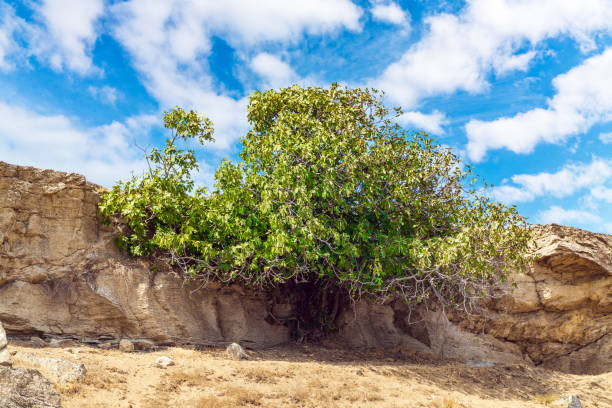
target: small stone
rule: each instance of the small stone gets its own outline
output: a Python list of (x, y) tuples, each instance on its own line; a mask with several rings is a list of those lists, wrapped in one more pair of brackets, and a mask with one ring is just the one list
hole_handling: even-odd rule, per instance
[(226, 350), (226, 354), (235, 360), (249, 359), (250, 357), (249, 356), (240, 345), (236, 343), (233, 343), (228, 346)]
[(578, 395), (572, 395), (564, 399), (564, 403), (568, 403), (567, 408), (583, 408), (580, 399)]
[(174, 361), (168, 357), (164, 356), (160, 356), (156, 361), (156, 366), (160, 368), (168, 368), (166, 367), (171, 366), (175, 365)]
[(101, 349), (107, 350), (112, 348), (112, 343), (99, 343), (97, 347)]
[(39, 337), (34, 336), (30, 338), (30, 342), (32, 346), (37, 347), (43, 348), (48, 346), (47, 342), (46, 342), (42, 339)]
[(0, 350), (0, 366), (4, 366), (11, 367), (12, 363), (8, 349), (6, 347)]
[(355, 369), (355, 374), (359, 376), (363, 376), (364, 374), (363, 370), (359, 369), (357, 369), (356, 371)]
[(133, 352), (135, 348), (134, 349), (134, 345), (130, 340), (124, 339), (122, 339), (119, 344), (119, 349), (123, 352)]

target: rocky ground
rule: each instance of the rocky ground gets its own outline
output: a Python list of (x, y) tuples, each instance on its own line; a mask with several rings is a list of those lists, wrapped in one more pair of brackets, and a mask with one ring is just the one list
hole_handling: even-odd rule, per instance
[[(584, 408), (612, 407), (612, 373), (596, 375), (573, 375), (521, 364), (478, 367), (452, 361), (433, 360), (398, 349), (385, 352), (358, 352), (330, 347), (293, 345), (257, 351), (248, 351), (251, 359), (235, 361), (229, 358), (223, 349), (208, 349), (170, 348), (148, 352), (123, 352), (117, 349), (106, 350), (85, 346), (32, 348), (31, 344), (11, 342), (8, 347), (12, 355), (13, 368), (35, 367), (54, 382), (65, 408), (111, 407), (115, 408), (208, 407), (412, 407), (462, 408), (509, 407), (568, 407), (557, 402), (560, 398), (575, 394), (579, 395)], [(84, 365), (87, 371), (83, 379), (72, 383), (55, 381), (56, 374), (43, 367), (33, 366), (31, 357), (23, 359), (25, 355), (59, 359)], [(168, 357), (176, 363), (166, 368), (156, 367), (156, 360), (162, 356)]]

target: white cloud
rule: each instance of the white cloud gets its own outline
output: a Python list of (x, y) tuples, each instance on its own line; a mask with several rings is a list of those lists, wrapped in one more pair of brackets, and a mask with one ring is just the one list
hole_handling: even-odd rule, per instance
[(538, 222), (545, 224), (553, 223), (560, 224), (577, 224), (582, 225), (592, 223), (599, 223), (602, 221), (601, 217), (588, 211), (572, 209), (567, 210), (559, 206), (551, 206), (549, 209), (538, 212)]
[(601, 133), (599, 136), (600, 141), (605, 144), (609, 144), (612, 143), (612, 132), (609, 132), (605, 133)]
[(105, 86), (99, 87), (89, 86), (88, 91), (93, 97), (109, 105), (115, 105), (116, 102), (123, 97), (121, 92), (115, 88), (109, 86)]
[(413, 126), (417, 128), (416, 130), (423, 130), (434, 135), (441, 135), (445, 133), (441, 126), (447, 123), (444, 113), (434, 110), (432, 113), (428, 114), (413, 111), (404, 113), (396, 120), (404, 126)]
[(521, 52), (526, 46), (532, 48), (544, 40), (562, 35), (570, 35), (582, 44), (588, 44), (596, 33), (612, 29), (612, 8), (609, 0), (542, 0), (538, 1), (514, 0), (471, 0), (459, 15), (443, 13), (426, 18), (427, 31), (419, 41), (411, 46), (398, 61), (390, 65), (375, 82), (375, 86), (386, 91), (391, 99), (407, 108), (415, 107), (422, 98), (437, 94), (449, 94), (459, 90), (475, 93), (487, 90), (489, 86), (487, 77), (493, 70), (499, 74), (518, 69), (525, 69), (535, 54), (532, 50)]
[(554, 143), (565, 140), (571, 135), (579, 134), (588, 130), (594, 123), (612, 121), (612, 69), (612, 46), (600, 54), (585, 60), (582, 64), (555, 78), (552, 82), (557, 94), (549, 100), (547, 109), (538, 108), (510, 117), (500, 118), (490, 122), (472, 120), (465, 126), (469, 142), (467, 148), (470, 159), (481, 162), (488, 150), (505, 148), (517, 153), (530, 153), (536, 145), (542, 142)]
[(40, 54), (49, 61), (52, 68), (58, 71), (65, 69), (82, 74), (88, 74), (95, 70), (90, 54), (97, 37), (96, 22), (101, 16), (104, 10), (104, 0), (45, 0), (39, 6), (35, 7), (38, 17), (44, 24), (47, 32), (37, 40), (35, 53)]
[(24, 20), (16, 16), (15, 11), (12, 7), (7, 4), (0, 1), (0, 71), (10, 71), (15, 68), (15, 64), (13, 60), (18, 54), (22, 54), (23, 51), (16, 40), (16, 37), (26, 35), (28, 26)]
[(288, 86), (298, 81), (298, 77), (289, 64), (283, 61), (277, 56), (266, 53), (260, 53), (250, 61), (250, 68), (264, 80), (264, 87), (271, 88), (278, 88)]
[(342, 29), (359, 30), (361, 10), (348, 0), (301, 0), (297, 1), (273, 0), (262, 2), (246, 2), (239, 0), (192, 2), (180, 0), (160, 2), (152, 6), (149, 0), (133, 0), (113, 5), (112, 12), (117, 22), (114, 31), (115, 38), (125, 47), (132, 57), (133, 64), (140, 73), (147, 90), (165, 107), (179, 105), (201, 111), (215, 123), (216, 147), (227, 148), (247, 127), (245, 110), (248, 98), (235, 99), (220, 93), (214, 83), (207, 62), (211, 47), (211, 34), (220, 35), (236, 49), (267, 41), (295, 41), (305, 33), (320, 34)]
[(593, 199), (601, 201), (608, 203), (612, 203), (612, 188), (607, 187), (603, 186), (597, 186), (591, 190), (590, 194), (592, 198)]
[(404, 25), (408, 23), (408, 18), (405, 12), (396, 2), (391, 2), (387, 4), (376, 4), (372, 7), (371, 11), (372, 15), (375, 20), (389, 23), (399, 25)]
[(144, 170), (146, 166), (142, 153), (134, 144), (134, 139), (139, 139), (141, 144), (145, 144), (149, 130), (160, 119), (147, 115), (132, 117), (122, 123), (116, 122), (98, 127), (81, 129), (70, 119), (62, 115), (46, 115), (35, 112), (27, 108), (12, 106), (0, 101), (0, 160), (22, 165), (30, 165), (35, 167), (82, 173), (91, 181), (108, 186), (120, 179), (126, 179), (133, 170), (137, 172)]
[(15, 61), (6, 61), (9, 55), (16, 60), (26, 60), (33, 55), (41, 61), (47, 63), (56, 71), (68, 70), (83, 75), (101, 71), (92, 62), (91, 53), (98, 35), (96, 28), (96, 22), (102, 15), (104, 11), (104, 0), (45, 0), (39, 3), (27, 2), (32, 8), (33, 17), (30, 23), (15, 15), (15, 9), (0, 1), (0, 69), (6, 70), (15, 69)]
[[(546, 196), (552, 196), (558, 198), (569, 196), (582, 189), (589, 188), (594, 198), (603, 199), (605, 189), (602, 190), (604, 183), (612, 179), (612, 160), (594, 158), (590, 164), (568, 164), (555, 173), (544, 172), (536, 174), (521, 174), (512, 176), (511, 180), (514, 185), (505, 184), (492, 189), (490, 195), (498, 201), (510, 204), (532, 201), (539, 197)], [(599, 191), (599, 197), (592, 193)], [(612, 202), (612, 194), (610, 197)]]

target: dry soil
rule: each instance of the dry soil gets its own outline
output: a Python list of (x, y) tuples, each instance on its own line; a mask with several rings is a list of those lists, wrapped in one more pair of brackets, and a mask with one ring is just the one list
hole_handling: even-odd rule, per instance
[[(26, 367), (17, 359), (20, 351), (84, 363), (88, 373), (82, 382), (68, 386), (58, 386), (64, 408), (110, 407), (114, 408), (211, 407), (407, 407), (470, 408), (538, 407), (553, 406), (552, 402), (570, 394), (579, 394), (585, 408), (612, 408), (612, 373), (594, 376), (566, 374), (522, 365), (486, 367), (472, 367), (460, 363), (416, 356), (401, 350), (381, 352), (344, 350), (318, 346), (291, 345), (262, 351), (250, 351), (251, 360), (234, 361), (227, 358), (222, 349), (169, 348), (152, 352), (123, 353), (118, 350), (106, 350), (83, 346), (67, 348), (32, 348), (13, 343), (8, 348), (17, 352), (14, 359), (16, 367)], [(155, 360), (161, 356), (168, 356), (177, 364), (164, 369), (155, 367)]]

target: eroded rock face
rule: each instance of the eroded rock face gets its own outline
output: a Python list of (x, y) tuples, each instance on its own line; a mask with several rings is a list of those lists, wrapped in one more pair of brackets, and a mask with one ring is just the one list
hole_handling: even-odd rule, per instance
[(342, 329), (339, 335), (341, 340), (357, 346), (404, 346), (415, 347), (414, 340), (418, 338), (420, 348), (443, 357), (457, 358), (467, 362), (534, 363), (545, 367), (578, 374), (594, 374), (612, 371), (612, 236), (592, 233), (569, 227), (548, 225), (534, 227), (535, 262), (527, 273), (512, 276), (518, 287), (511, 293), (509, 285), (499, 289), (508, 293), (496, 301), (486, 304), (484, 316), (471, 319), (461, 315), (449, 315), (450, 324), (438, 313), (422, 310), (410, 319), (401, 304), (373, 305), (358, 304), (354, 311), (346, 311), (341, 319)]
[[(115, 231), (100, 224), (97, 218), (98, 186), (88, 183), (80, 175), (16, 166), (0, 162), (0, 319), (9, 335), (69, 338), (90, 342), (115, 343), (121, 338), (165, 344), (226, 345), (234, 341), (250, 348), (267, 347), (290, 340), (287, 327), (267, 323), (270, 306), (275, 315), (291, 315), (292, 305), (270, 305), (264, 297), (232, 287), (185, 285), (180, 277), (172, 273), (153, 273), (145, 260), (134, 260), (119, 253), (114, 243)], [(484, 317), (469, 319), (459, 315), (449, 315), (450, 322), (438, 313), (422, 310), (412, 314), (399, 302), (382, 305), (359, 304), (341, 314), (337, 339), (350, 345), (361, 347), (401, 347), (446, 358), (457, 358), (475, 365), (494, 363), (532, 363), (573, 373), (600, 373), (612, 370), (612, 236), (591, 233), (573, 228), (552, 225), (535, 227), (536, 261), (527, 273), (513, 277), (519, 286), (512, 293), (486, 305)]]
[(236, 341), (254, 348), (271, 346), (289, 340), (288, 328), (266, 323), (268, 305), (263, 297), (247, 294), (238, 288), (214, 287), (199, 290), (197, 285), (185, 285), (180, 277), (170, 273), (153, 274), (148, 263), (131, 259), (119, 253), (113, 240), (117, 232), (98, 223), (97, 208), (100, 187), (87, 182), (81, 175), (17, 166), (0, 162), (0, 319), (9, 335), (61, 337), (93, 342), (124, 338), (147, 339), (159, 344), (182, 343), (216, 345)]
[(584, 374), (612, 371), (612, 270), (612, 236), (592, 233), (574, 228), (555, 225), (536, 226), (536, 257), (532, 268), (524, 275), (516, 277), (519, 289), (490, 305), (487, 319), (474, 322), (463, 321), (460, 325), (470, 330), (482, 330), (491, 335), (515, 343), (537, 364), (570, 372)]

